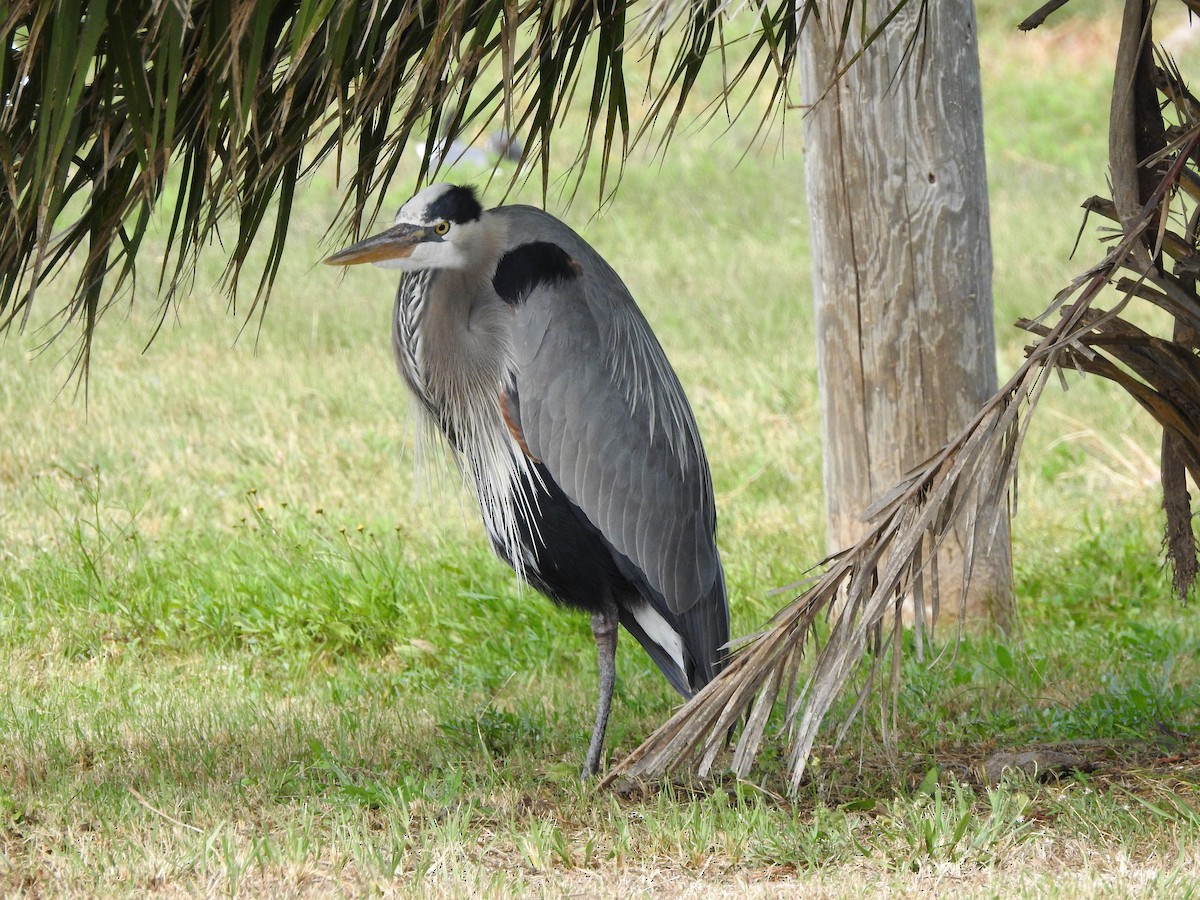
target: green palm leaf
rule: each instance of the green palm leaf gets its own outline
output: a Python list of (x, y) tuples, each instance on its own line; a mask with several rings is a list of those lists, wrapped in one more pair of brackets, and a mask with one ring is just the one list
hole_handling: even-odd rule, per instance
[[(605, 0), (217, 0), (111, 0), (104, 2), (20, 0), (0, 6), (0, 177), (6, 200), (0, 219), (0, 330), (28, 322), (40, 287), (73, 259), (81, 260), (71, 300), (64, 308), (39, 313), (79, 337), (77, 364), (85, 373), (94, 325), (105, 308), (135, 281), (135, 258), (154, 209), (165, 206), (170, 224), (158, 282), (165, 313), (187, 285), (199, 251), (216, 237), (219, 223), (235, 222), (235, 239), (228, 243), (227, 288), (236, 289), (252, 243), (266, 229), (271, 241), (256, 297), (264, 302), (286, 248), (286, 230), (296, 182), (333, 153), (348, 182), (338, 237), (359, 233), (364, 219), (377, 214), (407, 146), (423, 142), (427, 160), (436, 140), (481, 131), (498, 119), (517, 136), (548, 187), (551, 144), (569, 106), (586, 111), (576, 162), (579, 168), (599, 156), (604, 195), (633, 144), (656, 129), (665, 142), (677, 126), (705, 65), (727, 66), (724, 0), (692, 2)], [(799, 27), (816, 8), (815, 0), (754, 0), (749, 55), (725, 75), (727, 93), (741, 83), (770, 92), (768, 109), (780, 107), (794, 58)], [(632, 121), (626, 78), (626, 54), (636, 44), (652, 59), (656, 86), (640, 122)]]

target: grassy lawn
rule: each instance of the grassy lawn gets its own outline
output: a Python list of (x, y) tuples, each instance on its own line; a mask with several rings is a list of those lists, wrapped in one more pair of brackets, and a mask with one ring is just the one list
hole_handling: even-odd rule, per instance
[[(489, 554), (469, 497), (445, 460), (414, 461), (414, 420), (389, 354), (393, 272), (354, 270), (348, 278), (317, 264), (340, 197), (329, 173), (306, 184), (292, 226), (293, 241), (266, 318), (250, 322), (214, 288), (223, 260), (213, 251), (183, 307), (158, 326), (151, 268), (131, 310), (112, 309), (101, 323), (87, 400), (68, 381), (70, 344), (36, 328), (0, 342), (0, 765), (0, 894), (305, 894), (699, 896), (849, 895), (1058, 896), (1188, 895), (1200, 873), (1200, 742), (1196, 741), (1200, 636), (1193, 611), (1174, 604), (1160, 569), (1156, 434), (1123, 396), (1092, 378), (1046, 399), (1027, 445), (1014, 538), (1022, 633), (1010, 643), (971, 634), (929, 666), (908, 662), (896, 750), (886, 752), (870, 722), (839, 747), (819, 746), (810, 781), (796, 800), (782, 798), (783, 743), (754, 783), (669, 784), (639, 793), (600, 793), (576, 780), (594, 713), (595, 651), (586, 619), (556, 611)], [(683, 130), (664, 160), (637, 154), (612, 205), (594, 216), (594, 181), (561, 213), (614, 263), (640, 300), (689, 391), (713, 466), (735, 634), (757, 630), (784, 599), (767, 591), (793, 581), (824, 552), (821, 464), (799, 114), (749, 153), (755, 122)], [(1036, 313), (1097, 251), (1089, 232), (1072, 262), (1080, 201), (1103, 190), (1111, 15), (1098, 14), (1031, 37), (1001, 33), (1020, 14), (982, 4), (1000, 374), (1012, 371), (1027, 340), (1010, 322)], [(626, 754), (674, 709), (678, 699), (629, 637), (623, 638), (608, 752)], [(1046, 782), (1017, 774), (988, 785), (982, 765), (993, 753), (1031, 747), (1072, 755), (1078, 769)], [(62, 298), (40, 296), (42, 321)]]

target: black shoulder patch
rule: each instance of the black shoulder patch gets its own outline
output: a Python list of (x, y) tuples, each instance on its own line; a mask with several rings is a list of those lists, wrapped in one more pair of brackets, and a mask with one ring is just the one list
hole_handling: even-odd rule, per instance
[(426, 208), (425, 216), (428, 221), (444, 220), (457, 224), (461, 224), (477, 220), (481, 217), (483, 209), (477, 198), (474, 187), (465, 186), (453, 186), (442, 194)]
[(522, 244), (504, 254), (499, 261), (493, 280), (493, 286), (497, 293), (506, 303), (515, 306), (523, 302), (531, 291), (540, 284), (574, 279), (583, 273), (579, 265), (565, 250), (553, 243), (539, 241)]

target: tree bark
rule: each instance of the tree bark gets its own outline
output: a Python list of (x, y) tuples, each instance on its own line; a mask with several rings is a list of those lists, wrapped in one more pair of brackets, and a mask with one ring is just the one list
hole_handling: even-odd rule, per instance
[[(954, 435), (997, 388), (991, 281), (991, 257), (978, 52), (972, 0), (908, 5), (840, 79), (837, 75), (894, 5), (893, 0), (855, 1), (853, 23), (843, 39), (841, 28), (849, 0), (829, 0), (805, 25), (801, 41), (801, 89), (805, 110), (805, 161), (812, 237), (819, 375), (825, 445), (824, 475), (830, 551), (852, 545), (867, 530), (861, 513), (885, 491)], [(1004, 630), (1012, 626), (1013, 594), (1007, 520), (991, 547), (977, 547), (965, 608), (967, 618), (989, 616)], [(938, 560), (942, 614), (956, 612), (961, 594), (965, 532), (951, 533)]]

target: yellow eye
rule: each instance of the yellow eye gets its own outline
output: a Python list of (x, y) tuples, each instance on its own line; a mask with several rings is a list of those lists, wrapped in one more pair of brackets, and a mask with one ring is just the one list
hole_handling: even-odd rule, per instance
[(433, 230), (436, 235), (443, 236), (449, 232), (451, 226), (448, 221), (443, 220), (435, 225)]

